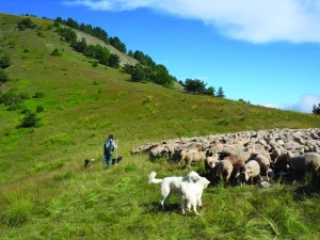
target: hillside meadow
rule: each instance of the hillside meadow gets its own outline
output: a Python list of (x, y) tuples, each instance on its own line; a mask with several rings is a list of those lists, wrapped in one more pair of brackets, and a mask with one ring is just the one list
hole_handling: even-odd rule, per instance
[[(317, 191), (274, 182), (271, 188), (262, 189), (257, 186), (225, 187), (218, 185), (205, 190), (203, 198), (204, 208), (200, 209), (201, 217), (190, 214), (184, 216), (180, 213), (178, 196), (172, 196), (170, 210), (159, 211), (160, 192), (158, 186), (147, 184), (147, 177), (151, 171), (156, 171), (159, 178), (175, 175), (180, 176), (189, 173), (186, 169), (164, 159), (151, 163), (146, 155), (131, 155), (129, 150), (141, 144), (183, 137), (203, 136), (221, 133), (277, 128), (320, 128), (320, 117), (314, 115), (273, 109), (215, 97), (190, 95), (175, 89), (169, 89), (150, 83), (132, 83), (129, 76), (116, 69), (100, 65), (93, 67), (92, 60), (73, 50), (57, 33), (48, 19), (31, 18), (38, 28), (20, 31), (14, 26), (25, 17), (0, 14), (0, 55), (5, 54), (10, 56), (12, 63), (5, 71), (11, 80), (0, 85), (2, 94), (10, 90), (30, 97), (24, 99), (17, 110), (8, 110), (8, 106), (0, 104), (0, 239), (192, 239), (319, 239), (320, 227), (318, 223), (320, 203)], [(125, 157), (121, 164), (109, 171), (103, 168), (101, 160), (103, 142), (112, 132), (118, 145), (117, 155)], [(34, 128), (19, 128), (27, 110), (35, 112), (40, 105), (44, 110), (36, 114), (39, 119), (39, 126)], [(84, 158), (96, 159), (88, 170), (83, 167)], [(203, 165), (193, 164), (193, 170), (204, 174)], [(58, 49), (62, 56), (51, 56), (53, 49)], [(40, 92), (42, 97), (33, 97)]]

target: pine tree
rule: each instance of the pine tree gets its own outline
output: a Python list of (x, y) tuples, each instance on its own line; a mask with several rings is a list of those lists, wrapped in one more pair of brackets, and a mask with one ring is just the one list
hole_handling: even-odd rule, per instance
[(320, 103), (317, 105), (319, 106), (313, 105), (313, 108), (312, 113), (316, 115), (320, 115)]
[(223, 87), (219, 87), (217, 94), (217, 98), (218, 97), (224, 98), (225, 96), (224, 92), (222, 88)]

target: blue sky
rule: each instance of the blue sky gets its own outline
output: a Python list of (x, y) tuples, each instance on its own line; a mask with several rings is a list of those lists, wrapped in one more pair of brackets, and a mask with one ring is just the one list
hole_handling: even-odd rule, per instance
[(8, 13), (16, 15), (27, 14), (34, 14), (39, 17), (47, 17), (53, 19), (59, 16), (66, 20), (69, 16), (79, 23), (89, 24), (103, 28), (111, 37), (118, 36), (126, 45), (128, 50), (140, 50), (152, 57), (156, 63), (165, 65), (171, 74), (181, 80), (198, 78), (216, 89), (221, 86), (225, 92), (227, 98), (237, 100), (241, 98), (254, 104), (262, 105), (305, 112), (311, 112), (313, 104), (320, 104), (320, 0), (196, 0), (45, 0), (13, 0), (0, 2), (0, 12)]

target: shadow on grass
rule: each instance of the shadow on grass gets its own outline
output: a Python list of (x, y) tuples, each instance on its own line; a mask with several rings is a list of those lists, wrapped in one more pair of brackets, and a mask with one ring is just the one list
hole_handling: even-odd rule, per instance
[(170, 204), (163, 209), (162, 208), (159, 202), (151, 202), (153, 203), (148, 203), (142, 204), (142, 206), (145, 210), (144, 213), (181, 213), (181, 208), (179, 203), (174, 203)]
[(319, 198), (320, 192), (320, 176), (313, 176), (313, 177), (310, 183), (306, 185), (302, 185), (297, 187), (295, 191), (296, 194), (295, 195), (296, 200), (300, 200), (301, 201), (305, 200), (306, 197), (310, 198), (314, 197)]

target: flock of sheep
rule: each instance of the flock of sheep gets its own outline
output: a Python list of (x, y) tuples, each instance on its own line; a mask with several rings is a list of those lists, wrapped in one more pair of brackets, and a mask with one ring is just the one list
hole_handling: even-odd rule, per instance
[(303, 179), (308, 172), (314, 176), (320, 175), (320, 128), (311, 128), (309, 129), (276, 129), (253, 131), (245, 131), (234, 133), (220, 134), (200, 137), (184, 138), (163, 141), (158, 143), (145, 144), (131, 150), (131, 154), (144, 153), (149, 154), (150, 160), (154, 161), (160, 158), (168, 158), (174, 161), (178, 164), (184, 163), (189, 170), (194, 162), (204, 163), (207, 175), (213, 178), (222, 180), (227, 184), (229, 183), (239, 185), (245, 183), (254, 183), (254, 180), (261, 180), (262, 176), (267, 181), (274, 179), (283, 178), (287, 178), (293, 181)]

